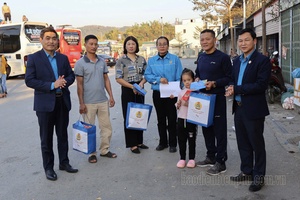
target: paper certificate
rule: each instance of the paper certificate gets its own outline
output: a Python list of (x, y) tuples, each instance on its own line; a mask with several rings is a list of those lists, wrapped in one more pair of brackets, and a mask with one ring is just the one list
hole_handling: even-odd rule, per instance
[(178, 81), (174, 82), (170, 82), (167, 84), (160, 84), (160, 97), (163, 98), (167, 98), (171, 96), (172, 94), (175, 97), (177, 97), (180, 91), (181, 91), (180, 86), (180, 82)]

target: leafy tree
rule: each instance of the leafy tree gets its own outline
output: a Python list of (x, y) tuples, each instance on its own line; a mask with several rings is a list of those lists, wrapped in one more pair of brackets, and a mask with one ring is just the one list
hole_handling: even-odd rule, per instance
[[(119, 34), (121, 34), (121, 32), (116, 28), (112, 30), (105, 34), (105, 38), (111, 40), (118, 40)], [(100, 38), (100, 42), (102, 39), (103, 38)]]
[(175, 29), (176, 28), (172, 25), (168, 23), (163, 23), (163, 28), (162, 25), (159, 21), (155, 20), (154, 21), (146, 22), (144, 22), (140, 24), (136, 24), (129, 28), (128, 28), (124, 34), (126, 36), (132, 35), (136, 37), (138, 40), (140, 44), (147, 41), (153, 41), (162, 35), (162, 29), (163, 31), (163, 35), (170, 39), (170, 40), (174, 38), (175, 34), (174, 35)]
[(240, 15), (241, 13), (240, 8), (232, 8), (231, 4), (232, 4), (234, 0), (190, 0), (194, 5), (194, 6), (193, 10), (200, 10), (204, 19), (211, 20), (209, 19), (213, 20), (209, 17), (212, 16), (215, 12), (215, 15), (220, 16), (221, 20), (222, 18), (223, 23), (225, 23), (229, 22), (231, 31), (230, 30), (231, 40), (231, 47), (234, 53), (235, 52), (234, 37), (233, 24), (233, 20), (236, 15)]
[(182, 51), (183, 53), (182, 49), (186, 44), (187, 46), (187, 40), (182, 38), (182, 33), (176, 33), (175, 38), (178, 42), (179, 52), (179, 56), (182, 56)]

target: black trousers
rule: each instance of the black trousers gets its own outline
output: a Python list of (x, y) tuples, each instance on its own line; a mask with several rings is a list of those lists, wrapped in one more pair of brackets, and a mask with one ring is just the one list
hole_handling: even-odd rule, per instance
[[(168, 145), (171, 147), (176, 147), (177, 145), (177, 133), (176, 129), (177, 125), (176, 120), (177, 122), (177, 111), (175, 105), (176, 101), (177, 103), (177, 98), (160, 98), (160, 92), (158, 91), (153, 91), (153, 95), (152, 95), (155, 108), (156, 111), (158, 124), (157, 125), (160, 138), (159, 145), (167, 146)], [(167, 133), (168, 130), (169, 136)]]
[(234, 118), (236, 133), (238, 148), (240, 155), (241, 160), (241, 164), (240, 168), (243, 173), (247, 174), (251, 174), (255, 177), (264, 176), (266, 171), (266, 155), (265, 144), (263, 135), (264, 129), (264, 125), (265, 117), (258, 119), (252, 120), (248, 118), (245, 109), (243, 109), (243, 105), (239, 106), (235, 105), (235, 114)]
[(134, 94), (132, 89), (125, 87), (121, 86), (122, 93), (121, 95), (122, 107), (124, 123), (124, 127), (125, 139), (126, 147), (133, 147), (138, 145), (139, 144), (143, 144), (143, 131), (139, 130), (135, 130), (127, 129), (126, 126), (126, 116), (128, 104), (128, 102), (144, 103), (144, 96), (136, 94), (137, 95)]
[(180, 158), (181, 160), (185, 160), (186, 158), (186, 151), (187, 143), (188, 141), (189, 149), (189, 159), (191, 160), (195, 159), (196, 140), (197, 130), (197, 125), (187, 122), (186, 123), (186, 119), (184, 119), (178, 118), (178, 122), (177, 120), (178, 126), (178, 131), (177, 136), (178, 134), (178, 139)]
[(202, 131), (204, 136), (206, 148), (207, 148), (207, 157), (220, 163), (224, 163), (227, 159), (227, 126), (226, 97), (223, 95), (217, 95), (216, 98), (214, 114), (214, 118), (213, 125), (209, 127), (202, 127)]
[(60, 164), (69, 164), (68, 151), (68, 135), (67, 130), (69, 122), (69, 112), (64, 102), (63, 97), (56, 97), (55, 107), (52, 112), (41, 112), (37, 111), (36, 113), (38, 120), (40, 131), (41, 147), (43, 162), (43, 166), (45, 170), (53, 169), (54, 164), (53, 141), (53, 132), (55, 126), (55, 130), (57, 138), (57, 144), (59, 159)]

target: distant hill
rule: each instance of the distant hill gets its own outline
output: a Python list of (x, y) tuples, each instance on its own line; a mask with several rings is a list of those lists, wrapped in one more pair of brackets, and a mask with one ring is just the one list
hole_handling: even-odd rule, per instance
[(105, 34), (114, 29), (117, 29), (121, 31), (121, 32), (125, 32), (130, 26), (118, 27), (102, 26), (98, 25), (87, 25), (89, 26), (77, 27), (77, 28), (81, 29), (82, 33), (82, 38), (83, 38), (87, 35), (92, 34), (97, 36), (101, 36), (102, 34), (103, 38)]

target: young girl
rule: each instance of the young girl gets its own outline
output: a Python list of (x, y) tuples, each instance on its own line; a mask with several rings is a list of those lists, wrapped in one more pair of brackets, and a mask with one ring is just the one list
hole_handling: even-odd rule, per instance
[(194, 161), (195, 155), (196, 141), (197, 125), (190, 123), (186, 121), (187, 115), (188, 101), (190, 90), (190, 86), (193, 81), (194, 83), (194, 74), (192, 70), (188, 69), (185, 68), (182, 72), (181, 77), (180, 84), (182, 91), (179, 93), (178, 98), (177, 104), (176, 106), (178, 110), (178, 141), (179, 145), (180, 159), (177, 164), (178, 169), (179, 168), (184, 168), (186, 164), (186, 144), (188, 140), (189, 148), (189, 160), (186, 167), (193, 168), (195, 167), (195, 159)]

